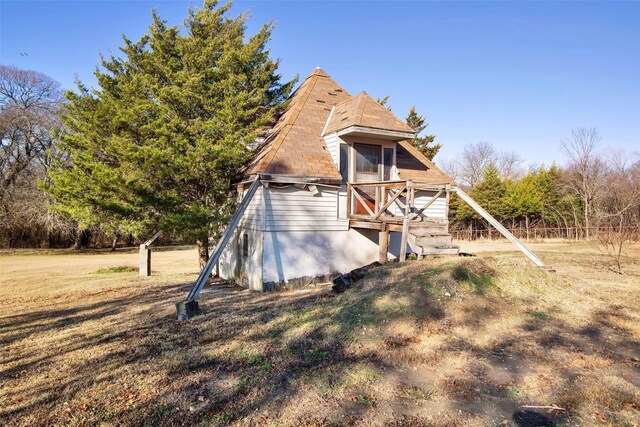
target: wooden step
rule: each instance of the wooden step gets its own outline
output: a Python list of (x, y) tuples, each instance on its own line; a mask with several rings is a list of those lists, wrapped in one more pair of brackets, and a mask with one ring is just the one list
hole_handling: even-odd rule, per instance
[(422, 246), (448, 246), (452, 244), (452, 236), (448, 234), (439, 234), (441, 235), (418, 236), (416, 237), (416, 241), (417, 245)]
[(459, 247), (455, 246), (446, 247), (426, 246), (422, 248), (422, 255), (459, 255)]
[(434, 225), (424, 226), (412, 224), (409, 229), (409, 232), (417, 237), (433, 235), (437, 235), (448, 234), (447, 225)]

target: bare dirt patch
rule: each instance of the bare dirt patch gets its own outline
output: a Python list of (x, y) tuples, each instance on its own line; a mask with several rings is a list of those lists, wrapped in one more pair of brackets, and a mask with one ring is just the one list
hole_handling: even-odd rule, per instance
[(638, 425), (640, 421), (640, 317), (640, 260), (629, 256), (627, 274), (621, 276), (600, 267), (608, 261), (589, 245), (555, 242), (532, 246), (541, 257), (559, 270), (555, 275), (534, 268), (510, 247), (488, 243), (462, 249), (479, 253), (475, 258), (441, 258), (385, 266), (372, 271), (346, 293), (326, 299), (324, 291), (259, 294), (228, 286), (213, 285), (200, 297), (204, 314), (184, 323), (176, 323), (174, 303), (183, 298), (196, 276), (197, 260), (194, 250), (154, 252), (154, 277), (144, 278), (131, 271), (95, 272), (136, 265), (137, 253), (1, 253), (0, 295), (5, 303), (0, 308), (0, 424), (28, 426), (61, 424), (66, 425), (439, 425)]

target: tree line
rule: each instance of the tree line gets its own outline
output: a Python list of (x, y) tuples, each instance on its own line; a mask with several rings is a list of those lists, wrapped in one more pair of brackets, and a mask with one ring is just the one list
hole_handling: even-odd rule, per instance
[[(154, 12), (148, 32), (135, 42), (124, 37), (119, 56), (103, 57), (95, 73), (98, 88), (88, 88), (78, 81), (76, 90), (62, 93), (59, 84), (44, 74), (0, 65), (0, 247), (41, 247), (131, 244), (162, 229), (166, 239), (176, 242), (197, 242), (201, 265), (208, 258), (208, 238), (218, 233), (234, 210), (235, 200), (230, 195), (230, 187), (254, 152), (248, 148), (263, 128), (281, 114), (297, 78), (284, 82), (278, 71), (279, 61), (271, 58), (267, 46), (274, 26), (268, 22), (253, 36), (246, 35), (247, 15), (229, 16), (230, 3), (219, 6), (216, 1), (206, 0), (202, 8), (190, 8), (183, 27), (169, 26)], [(595, 230), (615, 229), (618, 237), (625, 229), (633, 236), (639, 222), (639, 163), (622, 154), (606, 157), (600, 149), (601, 138), (596, 129), (578, 129), (561, 145), (567, 160), (563, 166), (540, 167), (522, 173), (522, 160), (515, 152), (498, 152), (487, 142), (467, 145), (461, 154), (451, 161), (438, 162), (488, 211), (511, 228), (523, 228), (527, 236), (538, 230), (553, 228), (562, 232), (553, 237), (593, 239)], [(417, 132), (411, 143), (431, 160), (441, 148), (434, 135), (423, 135), (429, 123), (412, 108), (405, 121)], [(474, 212), (454, 199), (451, 208), (452, 230), (482, 230), (488, 227)]]
[[(579, 128), (573, 130), (570, 136), (560, 143), (566, 162), (562, 165), (540, 166), (524, 172), (521, 167), (522, 160), (514, 153), (497, 151), (487, 142), (468, 144), (460, 155), (448, 162), (443, 162), (443, 166), (469, 194), (475, 200), (520, 238), (561, 238), (592, 241), (617, 259), (618, 267), (625, 246), (631, 241), (640, 239), (640, 161), (637, 154), (603, 149), (601, 136), (597, 128)], [(459, 238), (471, 239), (499, 236), (475, 211), (459, 199), (453, 197), (450, 210), (451, 230)]]
[(235, 201), (228, 190), (253, 152), (246, 146), (255, 140), (262, 128), (281, 112), (296, 80), (283, 82), (278, 71), (279, 61), (271, 58), (267, 46), (274, 25), (267, 23), (254, 35), (246, 35), (247, 13), (229, 17), (230, 2), (220, 6), (216, 1), (206, 0), (202, 8), (189, 8), (183, 27), (169, 26), (154, 11), (148, 32), (135, 42), (124, 37), (119, 56), (102, 57), (96, 70), (97, 88), (88, 88), (79, 82), (76, 89), (62, 94), (57, 84), (43, 74), (1, 66), (2, 185), (0, 215), (0, 243), (4, 246), (65, 246), (74, 241), (78, 247), (110, 237), (114, 246), (119, 239), (143, 238), (162, 228), (165, 237), (177, 241), (197, 242), (201, 266), (207, 260), (209, 236), (215, 236), (233, 211)]

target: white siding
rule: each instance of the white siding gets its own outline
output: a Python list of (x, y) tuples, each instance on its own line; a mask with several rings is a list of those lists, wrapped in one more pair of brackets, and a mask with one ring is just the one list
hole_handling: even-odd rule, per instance
[(282, 189), (277, 189), (272, 186), (263, 191), (265, 210), (265, 231), (310, 231), (333, 230), (348, 230), (348, 221), (338, 218), (338, 194), (337, 189), (322, 186), (318, 186), (319, 193), (314, 195), (305, 188), (301, 189), (293, 186)]
[[(432, 203), (421, 215), (430, 218), (446, 219), (446, 193), (444, 193), (439, 196), (437, 200)], [(415, 193), (415, 206), (416, 210), (420, 209), (430, 200), (438, 193), (435, 191), (421, 191)]]
[(328, 150), (332, 157), (334, 163), (337, 167), (339, 164), (339, 154), (338, 149), (339, 139), (336, 133), (334, 133), (323, 137)]
[[(254, 230), (263, 230), (263, 209), (262, 204), (263, 188), (261, 185), (256, 191), (243, 216), (239, 223), (239, 227), (242, 228)], [(241, 196), (244, 197), (248, 189), (245, 189)]]
[(338, 192), (338, 217), (342, 219), (347, 219), (347, 185), (342, 185)]
[[(421, 217), (424, 217), (440, 219), (446, 219), (446, 194), (444, 193), (439, 196), (437, 200), (432, 203), (426, 210), (422, 212)], [(420, 209), (432, 198), (438, 193), (435, 191), (416, 191), (415, 196), (415, 209), (416, 211)], [(394, 203), (389, 209), (396, 215), (404, 215), (398, 204)], [(400, 200), (404, 205), (405, 201), (405, 197), (399, 197)]]

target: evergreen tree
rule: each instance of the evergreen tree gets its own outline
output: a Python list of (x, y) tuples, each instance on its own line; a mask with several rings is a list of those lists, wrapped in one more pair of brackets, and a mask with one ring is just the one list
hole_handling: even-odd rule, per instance
[[(536, 181), (536, 186), (541, 198), (541, 215), (544, 226), (548, 226), (563, 227), (567, 229), (582, 222), (581, 203), (578, 193), (567, 193), (561, 184), (564, 180), (563, 171), (554, 164), (548, 169), (543, 167), (538, 170), (535, 175)], [(567, 237), (574, 237), (568, 234)]]
[(135, 43), (123, 36), (122, 57), (103, 58), (96, 73), (99, 89), (89, 90), (79, 84), (79, 91), (67, 93), (68, 107), (62, 116), (66, 129), (60, 137), (59, 147), (70, 154), (70, 163), (58, 165), (51, 175), (52, 185), (48, 188), (59, 208), (85, 224), (108, 223), (135, 233), (152, 227), (161, 228), (197, 242), (201, 267), (208, 258), (208, 237), (226, 223), (235, 206), (230, 193), (230, 185), (251, 153), (245, 146), (255, 140), (260, 126), (268, 122), (288, 95), (294, 82), (282, 83), (277, 72), (279, 62), (271, 59), (266, 46), (273, 28), (272, 24), (264, 25), (256, 35), (246, 37), (246, 15), (228, 17), (229, 3), (219, 7), (216, 1), (206, 0), (203, 8), (190, 9), (183, 32), (177, 27), (169, 27), (154, 11), (149, 32)]
[[(475, 185), (469, 192), (469, 196), (473, 199), (488, 212), (498, 220), (502, 220), (507, 212), (505, 207), (506, 186), (500, 176), (500, 172), (492, 162), (485, 170), (482, 180)], [(480, 215), (465, 203), (458, 205), (456, 213), (457, 219), (467, 221), (472, 219), (477, 220), (481, 219)]]
[(537, 176), (533, 174), (529, 174), (517, 181), (513, 182), (510, 181), (505, 184), (507, 189), (504, 204), (505, 219), (511, 220), (513, 225), (516, 223), (524, 220), (528, 237), (530, 222), (533, 219), (539, 218), (542, 212), (542, 206), (541, 195), (537, 183)]
[(409, 142), (429, 159), (432, 160), (441, 148), (441, 144), (434, 143), (436, 136), (432, 134), (421, 137), (419, 136), (428, 126), (428, 124), (425, 117), (418, 114), (415, 107), (411, 107), (410, 111), (406, 119), (406, 123), (415, 130), (417, 137)]

